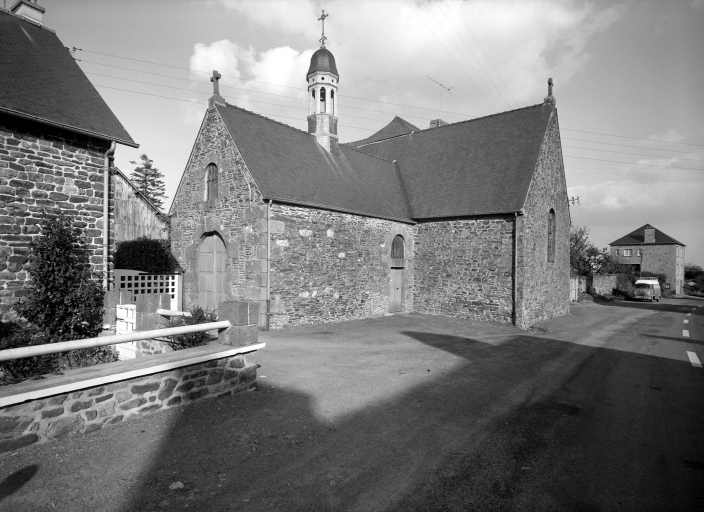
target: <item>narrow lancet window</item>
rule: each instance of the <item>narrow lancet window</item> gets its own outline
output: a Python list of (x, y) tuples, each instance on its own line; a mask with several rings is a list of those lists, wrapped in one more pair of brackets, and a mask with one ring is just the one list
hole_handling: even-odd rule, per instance
[(554, 262), (555, 260), (556, 231), (555, 214), (554, 208), (549, 211), (548, 222), (548, 235), (547, 258), (547, 262)]
[(326, 93), (325, 88), (321, 88), (320, 91), (320, 113), (326, 113)]
[(208, 207), (215, 207), (217, 203), (218, 195), (218, 168), (214, 163), (210, 163), (206, 169), (206, 202)]

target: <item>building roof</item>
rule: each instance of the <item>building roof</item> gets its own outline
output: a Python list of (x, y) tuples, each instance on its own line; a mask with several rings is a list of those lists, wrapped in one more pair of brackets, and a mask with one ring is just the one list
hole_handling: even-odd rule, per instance
[(417, 220), (435, 218), (519, 212), (523, 208), (531, 180), (536, 167), (545, 135), (554, 107), (544, 103), (516, 110), (443, 126), (371, 143), (356, 143), (359, 150), (386, 160), (397, 162), (410, 205), (412, 217)]
[(310, 206), (412, 223), (401, 186), (393, 163), (344, 146), (333, 146), (330, 154), (308, 133), (235, 106), (228, 104), (216, 107), (264, 198), (292, 204)]
[(18, 116), (94, 137), (117, 142), (134, 147), (138, 147), (88, 79), (54, 32), (6, 11), (0, 10), (0, 85), (0, 113)]
[(646, 244), (649, 245), (676, 244), (684, 246), (685, 245), (666, 234), (649, 224), (646, 224), (621, 238), (609, 244), (612, 246), (635, 245), (644, 244), (645, 232), (645, 228), (651, 228), (655, 230), (655, 242)]
[(333, 54), (325, 48), (320, 48), (312, 55), (310, 65), (306, 77), (316, 72), (329, 72), (335, 75), (339, 78), (339, 74), (337, 70), (335, 60)]
[(357, 147), (387, 139), (420, 131), (420, 129), (410, 123), (399, 117), (395, 116), (392, 121), (380, 130), (364, 140), (345, 144), (350, 147)]

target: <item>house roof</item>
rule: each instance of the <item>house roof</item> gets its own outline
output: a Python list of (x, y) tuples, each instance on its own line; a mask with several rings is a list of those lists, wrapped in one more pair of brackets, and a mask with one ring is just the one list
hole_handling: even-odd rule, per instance
[(389, 161), (396, 160), (408, 198), (413, 218), (417, 220), (448, 217), (518, 212), (523, 208), (545, 135), (554, 107), (545, 103), (516, 110), (434, 128), (371, 143), (362, 141), (353, 144), (361, 151)]
[(684, 246), (685, 245), (649, 224), (646, 224), (621, 238), (609, 244), (612, 246), (635, 245), (644, 244), (645, 232), (645, 228), (651, 228), (655, 230), (655, 243), (649, 243), (646, 245), (671, 244), (676, 244)]
[(0, 85), (0, 113), (18, 116), (87, 135), (124, 144), (133, 147), (138, 147), (88, 79), (54, 32), (6, 11), (0, 10)]
[(406, 222), (413, 222), (404, 199), (404, 194), (393, 163), (342, 145), (334, 147), (330, 154), (308, 133), (235, 106), (227, 104), (217, 108), (249, 170), (265, 198), (287, 203), (310, 206)]
[(399, 117), (395, 116), (392, 121), (380, 130), (369, 137), (363, 140), (358, 141), (345, 144), (346, 146), (359, 148), (361, 146), (387, 139), (420, 131), (420, 129), (410, 123)]

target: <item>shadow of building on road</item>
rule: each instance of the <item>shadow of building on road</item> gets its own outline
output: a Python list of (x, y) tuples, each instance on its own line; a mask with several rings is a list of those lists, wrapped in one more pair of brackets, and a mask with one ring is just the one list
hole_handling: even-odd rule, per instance
[[(10, 475), (0, 482), (0, 501), (15, 493), (34, 477), (38, 470), (39, 469), (37, 465), (30, 465)], [(0, 509), (2, 509), (2, 505), (0, 502)]]
[[(185, 407), (178, 420), (163, 439), (157, 456), (145, 471), (125, 511), (173, 509), (220, 510), (334, 511), (359, 509), (412, 511), (481, 509), (504, 510), (540, 508), (599, 510), (618, 492), (629, 494), (629, 506), (655, 509), (672, 505), (672, 499), (702, 499), (702, 491), (695, 491), (698, 476), (684, 470), (676, 453), (663, 462), (681, 483), (676, 497), (668, 484), (646, 479), (652, 469), (643, 469), (646, 486), (630, 489), (631, 482), (619, 479), (624, 467), (649, 465), (651, 454), (638, 452), (638, 443), (654, 442), (637, 429), (600, 432), (592, 453), (579, 444), (586, 434), (581, 430), (599, 415), (600, 404), (609, 402), (607, 379), (590, 378), (588, 389), (576, 393), (577, 381), (591, 368), (602, 374), (620, 363), (646, 368), (658, 363), (657, 373), (676, 379), (686, 368), (683, 362), (569, 343), (544, 336), (514, 335), (489, 343), (463, 336), (409, 330), (402, 333), (424, 346), (450, 354), (458, 361), (451, 369), (439, 370), (431, 356), (425, 362), (403, 367), (397, 360), (376, 372), (357, 365), (345, 352), (344, 343), (328, 344), (311, 339), (311, 351), (328, 350), (325, 358), (335, 369), (320, 392), (303, 392), (305, 385), (281, 388), (260, 377), (259, 391)], [(320, 394), (337, 393), (341, 402), (378, 387), (389, 389), (380, 400), (370, 394), (365, 406), (336, 415), (319, 410)], [(670, 393), (668, 385), (651, 380), (650, 387), (620, 386), (616, 408), (641, 401), (643, 392), (655, 394)], [(651, 422), (651, 411), (633, 409), (629, 422)], [(183, 483), (183, 489), (169, 489), (176, 481)], [(292, 365), (303, 363), (307, 357), (291, 360)], [(692, 457), (704, 458), (701, 447)], [(574, 371), (562, 372), (570, 364)]]

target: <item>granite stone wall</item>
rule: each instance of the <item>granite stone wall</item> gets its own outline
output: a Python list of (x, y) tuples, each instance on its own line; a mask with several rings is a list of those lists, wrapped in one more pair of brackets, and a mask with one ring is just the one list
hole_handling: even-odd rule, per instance
[[(684, 266), (685, 262), (684, 253), (684, 248), (682, 248), (682, 256), (678, 256), (677, 245), (673, 244), (642, 244), (629, 246), (615, 246), (611, 248), (611, 254), (615, 256), (621, 263), (641, 266), (642, 271), (650, 272), (658, 274), (665, 274), (666, 278), (666, 282), (670, 284), (671, 290), (675, 293), (681, 293), (684, 280)], [(631, 256), (623, 256), (624, 249), (631, 249)], [(638, 251), (642, 251), (642, 257), (637, 255)], [(617, 248), (620, 254), (615, 254)]]
[[(14, 450), (41, 441), (62, 437), (76, 433), (87, 433), (120, 423), (134, 417), (208, 398), (227, 396), (256, 387), (256, 363), (252, 362), (244, 355), (235, 355), (140, 377), (28, 401), (20, 404), (0, 408), (0, 453)], [(125, 361), (102, 366), (122, 367), (131, 362)], [(151, 358), (157, 363), (160, 356)]]
[(502, 323), (511, 323), (513, 308), (513, 252), (514, 216), (491, 216), (485, 217), (420, 223), (416, 227), (415, 260), (415, 286), (413, 294), (414, 311), (421, 313), (494, 321)]
[[(559, 131), (556, 111), (554, 110), (545, 135), (543, 146), (523, 210), (523, 215), (518, 217), (518, 293), (517, 326), (526, 329), (537, 322), (557, 316), (566, 315), (569, 311), (569, 242), (570, 218)], [(556, 228), (554, 261), (548, 262), (548, 219), (551, 208), (555, 211)]]
[(102, 271), (103, 185), (104, 154), (110, 146), (108, 142), (2, 115), (0, 119), (0, 320), (12, 320), (17, 317), (11, 309), (13, 302), (27, 294), (26, 286), (28, 279), (26, 268), (30, 242), (39, 232), (38, 224), (44, 212), (55, 213), (61, 211), (72, 218), (74, 226), (81, 228), (86, 237), (91, 254), (90, 258), (95, 270)]
[(290, 325), (303, 325), (381, 316), (388, 312), (390, 289), (391, 245), (395, 235), (402, 235), (405, 245), (405, 260), (403, 272), (403, 312), (413, 312), (414, 260), (414, 227), (402, 223), (310, 208), (274, 204), (272, 208), (271, 239), (271, 307), (270, 328), (275, 329)]

